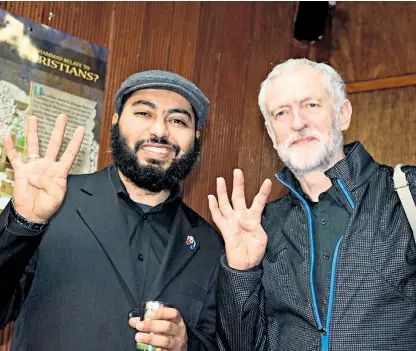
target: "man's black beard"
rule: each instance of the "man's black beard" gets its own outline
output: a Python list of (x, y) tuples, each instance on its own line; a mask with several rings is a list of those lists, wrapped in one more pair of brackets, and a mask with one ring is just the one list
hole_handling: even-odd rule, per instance
[(111, 146), (112, 156), (114, 163), (121, 172), (125, 176), (138, 187), (157, 193), (163, 190), (170, 190), (189, 174), (192, 168), (199, 159), (200, 151), (200, 142), (198, 138), (195, 138), (194, 146), (185, 152), (181, 157), (173, 159), (169, 167), (165, 170), (160, 166), (162, 162), (155, 160), (151, 160), (148, 165), (140, 164), (137, 158), (137, 152), (144, 143), (158, 143), (164, 145), (169, 145), (175, 152), (176, 157), (180, 151), (179, 146), (172, 144), (164, 138), (151, 138), (147, 140), (141, 140), (136, 143), (133, 151), (129, 146), (126, 139), (120, 132), (119, 124), (117, 123), (111, 128)]

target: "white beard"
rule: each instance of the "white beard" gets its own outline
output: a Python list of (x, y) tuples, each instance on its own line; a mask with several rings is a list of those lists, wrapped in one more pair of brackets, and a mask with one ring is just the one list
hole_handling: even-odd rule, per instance
[[(319, 171), (323, 172), (330, 168), (335, 163), (337, 156), (343, 149), (343, 137), (338, 116), (335, 116), (331, 125), (330, 134), (324, 135), (316, 131), (305, 129), (294, 133), (283, 143), (278, 143), (277, 148), (278, 154), (282, 161), (294, 174), (297, 177), (303, 176), (308, 173), (315, 171)], [(293, 142), (302, 137), (312, 137), (316, 139), (310, 143), (290, 146)]]

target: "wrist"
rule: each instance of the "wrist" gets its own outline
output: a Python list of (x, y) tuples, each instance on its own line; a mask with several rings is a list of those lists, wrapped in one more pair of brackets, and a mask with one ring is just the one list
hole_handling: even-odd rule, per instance
[(18, 213), (15, 208), (13, 199), (12, 197), (10, 208), (10, 215), (13, 219), (16, 222), (28, 229), (33, 230), (41, 231), (42, 230), (48, 225), (49, 221), (43, 222), (33, 221), (26, 218)]
[(261, 261), (258, 263), (252, 265), (246, 264), (248, 265), (234, 264), (229, 262), (227, 256), (224, 254), (221, 260), (222, 260), (225, 267), (234, 271), (243, 272), (250, 272), (255, 271), (259, 269), (261, 269)]
[(261, 262), (257, 263), (244, 262), (246, 263), (239, 262), (235, 262), (231, 260), (230, 261), (226, 255), (225, 260), (225, 262), (229, 268), (239, 271), (244, 271), (253, 269), (253, 267), (257, 267), (260, 263)]

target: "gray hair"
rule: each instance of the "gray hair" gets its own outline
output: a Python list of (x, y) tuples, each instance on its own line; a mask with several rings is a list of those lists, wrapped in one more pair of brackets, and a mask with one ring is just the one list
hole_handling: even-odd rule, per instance
[(339, 73), (330, 66), (324, 63), (319, 63), (303, 58), (301, 59), (290, 59), (274, 67), (265, 80), (262, 82), (258, 99), (258, 103), (261, 111), (266, 122), (269, 114), (266, 107), (265, 100), (265, 95), (267, 83), (277, 77), (283, 69), (299, 65), (306, 65), (322, 73), (324, 85), (325, 85), (327, 90), (331, 97), (336, 112), (338, 113), (344, 102), (347, 97), (346, 88), (345, 84)]

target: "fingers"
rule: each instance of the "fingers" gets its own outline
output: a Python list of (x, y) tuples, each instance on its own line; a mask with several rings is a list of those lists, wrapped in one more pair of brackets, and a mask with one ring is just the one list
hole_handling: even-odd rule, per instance
[(67, 120), (68, 119), (66, 115), (61, 114), (57, 118), (55, 122), (55, 126), (52, 133), (47, 149), (44, 157), (52, 161), (55, 161), (59, 153), (60, 148), (64, 137)]
[(222, 223), (223, 217), (219, 208), (217, 200), (214, 195), (210, 194), (208, 196), (208, 203), (209, 207), (214, 223), (216, 224), (219, 229), (221, 229), (221, 225)]
[(83, 139), (84, 138), (85, 130), (83, 127), (77, 127), (60, 161), (59, 162), (63, 173), (60, 175), (64, 176), (68, 175), (71, 168), (80, 150)]
[[(243, 172), (239, 169), (235, 169), (233, 173), (234, 177), (233, 181), (232, 202), (232, 207), (227, 194), (225, 179), (221, 178), (217, 178), (217, 186), (218, 202), (214, 195), (208, 195), (209, 208), (211, 212), (213, 220), (221, 231), (221, 225), (225, 218), (229, 218), (234, 210), (237, 211), (243, 211), (247, 209), (244, 188), (244, 179)], [(260, 213), (262, 212), (266, 203), (271, 190), (271, 181), (267, 178), (263, 183), (258, 193), (254, 199), (250, 210)]]
[(272, 187), (272, 183), (270, 179), (266, 179), (263, 183), (258, 193), (253, 200), (252, 207), (251, 205), (251, 210), (256, 213), (261, 214), (264, 208), (266, 203)]
[(164, 349), (174, 349), (177, 345), (177, 339), (169, 335), (147, 334), (143, 333), (137, 333), (135, 337), (136, 342), (141, 343), (142, 343), (154, 346)]
[(38, 133), (38, 121), (37, 117), (33, 116), (30, 116), (27, 120), (27, 155), (39, 155)]
[(137, 329), (136, 324), (140, 322), (140, 317), (133, 317), (129, 319), (129, 323), (130, 327), (135, 328)]
[(186, 344), (186, 326), (178, 310), (171, 308), (164, 308), (166, 307), (151, 311), (147, 315), (151, 318), (142, 321), (138, 318), (131, 318), (129, 321), (129, 325), (140, 332), (135, 335), (135, 340), (140, 343), (150, 344), (161, 349), (177, 349), (177, 347), (182, 346)]
[(234, 177), (233, 181), (232, 202), (234, 210), (244, 210), (247, 208), (245, 199), (244, 188), (244, 179), (243, 172), (239, 169), (235, 169), (233, 172)]
[(167, 320), (151, 320), (148, 319), (134, 323), (134, 321), (129, 320), (129, 325), (134, 328), (141, 332), (149, 333), (164, 334), (174, 336), (179, 333), (179, 327), (177, 324)]
[[(180, 323), (182, 320), (180, 313), (177, 309), (173, 308), (166, 307), (162, 307), (155, 310), (151, 310), (146, 314), (147, 318), (145, 321), (150, 321), (154, 320), (161, 321), (171, 321), (175, 323)], [(138, 317), (134, 317), (129, 319), (129, 324), (133, 327), (135, 328), (137, 323), (140, 323), (140, 318)]]
[(14, 170), (23, 165), (23, 163), (20, 158), (14, 146), (13, 140), (12, 140), (11, 136), (5, 136), (3, 139), (4, 148), (6, 152), (6, 154)]
[(218, 178), (217, 179), (217, 195), (219, 208), (223, 216), (227, 217), (233, 210), (230, 204), (227, 192), (226, 185), (224, 178), (220, 177)]
[(178, 322), (178, 321), (182, 320), (180, 313), (177, 309), (173, 308), (165, 307), (163, 307), (152, 311), (148, 314), (151, 319), (158, 320), (169, 320)]

